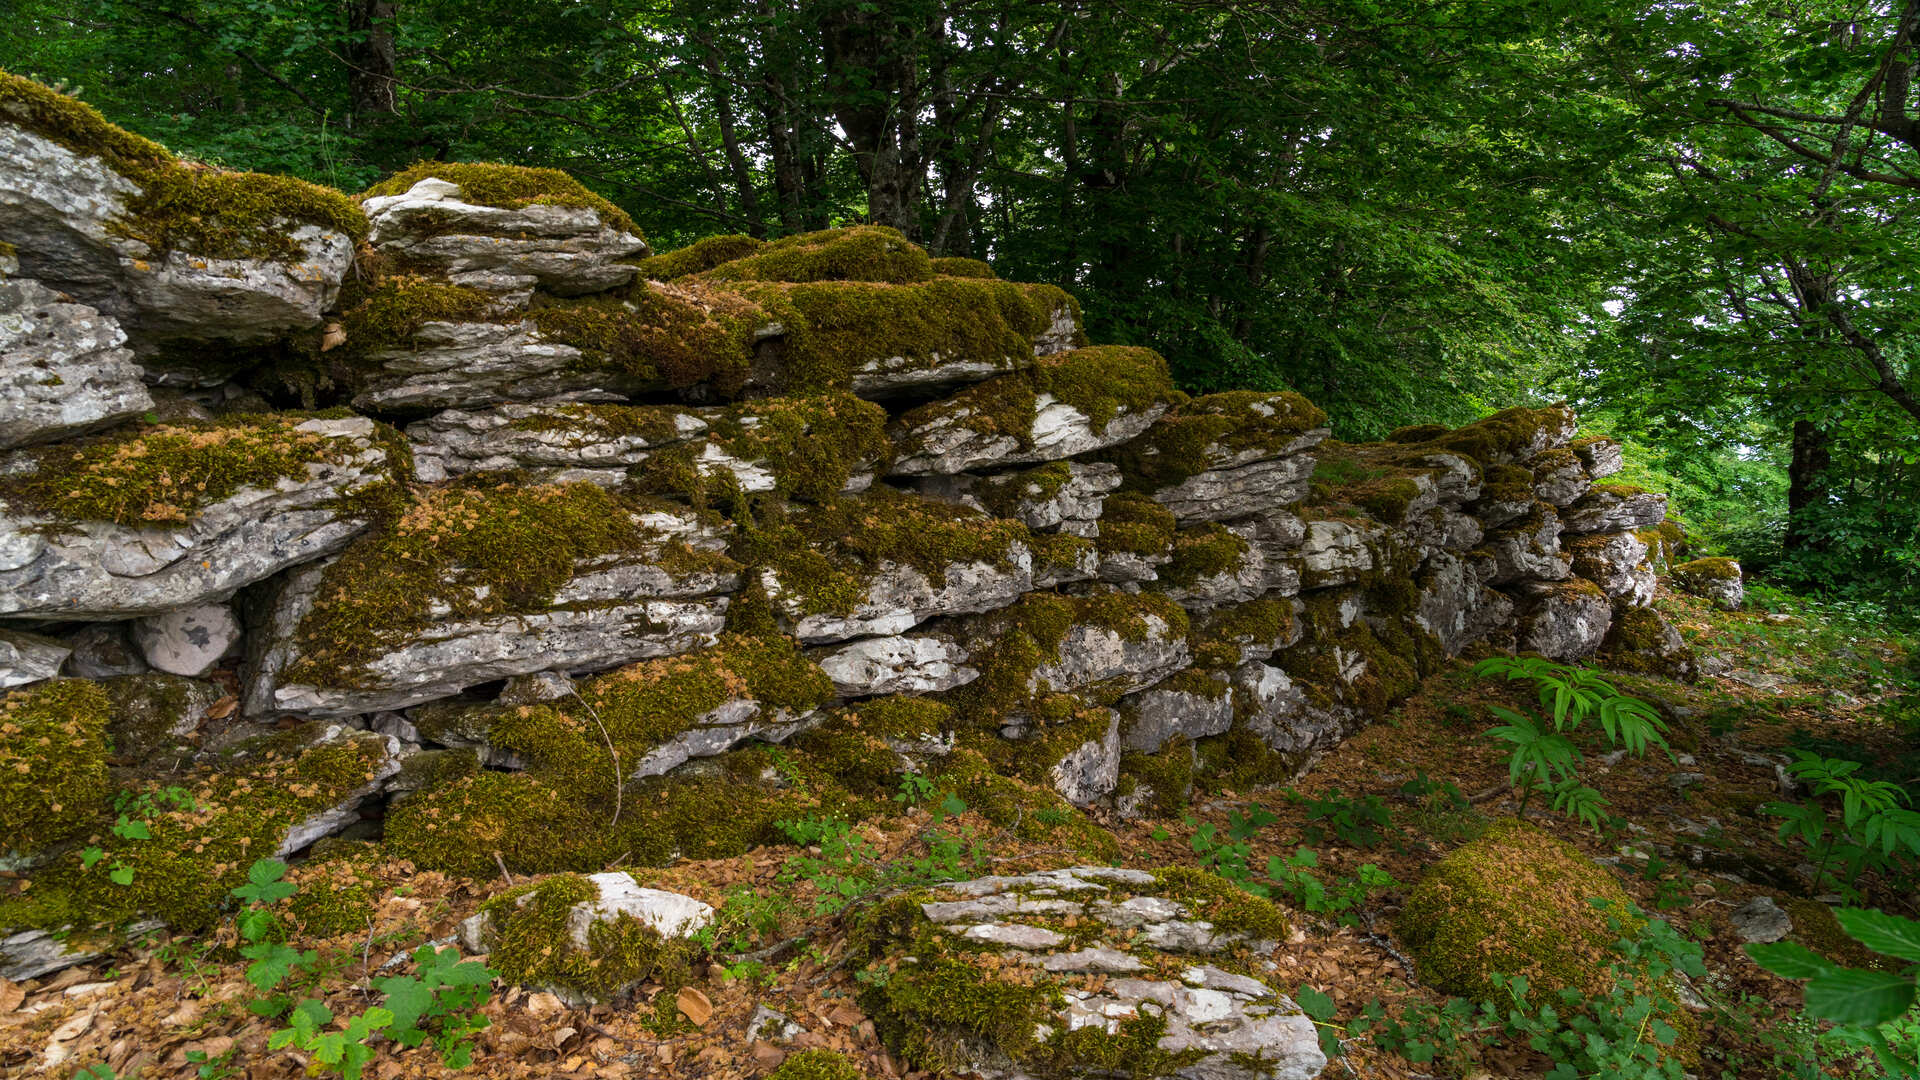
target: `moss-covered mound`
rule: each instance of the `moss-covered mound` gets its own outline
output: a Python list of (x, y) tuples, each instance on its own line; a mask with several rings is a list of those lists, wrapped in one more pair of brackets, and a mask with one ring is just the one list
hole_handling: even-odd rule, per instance
[(469, 322), (489, 320), (495, 312), (495, 298), (479, 290), (403, 273), (384, 274), (371, 284), (350, 283), (341, 293), (341, 325), (346, 335), (348, 358), (376, 350), (408, 346), (424, 324), (431, 321)]
[(975, 259), (949, 256), (931, 259), (931, 268), (934, 273), (941, 276), (992, 279), (998, 276), (986, 261)]
[(1501, 1000), (1505, 994), (1491, 980), (1492, 975), (1525, 975), (1534, 992), (1550, 993), (1566, 987), (1599, 994), (1609, 985), (1612, 946), (1618, 935), (1609, 928), (1608, 911), (1588, 901), (1606, 901), (1615, 917), (1625, 917), (1630, 902), (1618, 880), (1571, 845), (1533, 827), (1511, 820), (1494, 824), (1481, 839), (1455, 850), (1428, 870), (1409, 895), (1396, 929), (1418, 964), (1420, 979), (1439, 990), (1479, 1000)]
[(1742, 575), (1739, 565), (1735, 560), (1723, 557), (1705, 557), (1678, 564), (1672, 568), (1672, 575), (1684, 583), (1694, 584), (1739, 581)]
[(211, 763), (165, 787), (143, 781), (118, 800), (130, 828), (101, 813), (94, 818), (95, 832), (86, 836), (87, 848), (69, 851), (35, 876), (32, 890), (0, 902), (0, 927), (114, 926), (144, 914), (164, 920), (174, 931), (189, 932), (213, 925), (229, 889), (243, 881), (253, 861), (272, 856), (293, 825), (341, 803), (347, 796), (371, 783), (386, 764), (386, 740), (369, 734), (343, 735), (322, 742), (323, 727), (311, 725), (275, 736), (234, 761)]
[(1572, 411), (1562, 404), (1541, 408), (1513, 407), (1429, 440), (1427, 445), (1433, 448), (1461, 453), (1483, 464), (1509, 464), (1531, 457), (1556, 438), (1571, 436), (1577, 426)]
[(666, 281), (704, 272), (720, 265), (752, 254), (763, 246), (764, 241), (745, 234), (725, 234), (703, 238), (690, 245), (652, 256), (637, 263), (639, 275), (646, 279)]
[(868, 1075), (842, 1055), (829, 1050), (813, 1049), (790, 1054), (769, 1076), (767, 1080), (864, 1080)]
[(95, 108), (27, 79), (0, 70), (0, 121), (14, 124), (78, 154), (100, 158), (110, 168), (138, 184), (141, 190), (109, 225), (111, 233), (146, 244), (154, 255), (175, 251), (210, 258), (254, 258), (288, 262), (303, 256), (288, 225), (312, 224), (343, 233), (356, 242), (366, 237), (368, 224), (356, 205), (341, 193), (297, 179), (228, 171), (182, 163), (162, 146), (110, 124)]
[(926, 251), (906, 239), (897, 229), (881, 226), (858, 226), (790, 236), (775, 240), (705, 271), (707, 279), (719, 281), (762, 281), (798, 283), (828, 281), (858, 281), (902, 284), (927, 281), (934, 275)]
[(355, 542), (327, 569), (314, 605), (293, 634), (299, 658), (286, 672), (287, 680), (326, 686), (354, 686), (355, 670), (428, 626), (437, 611), (468, 619), (546, 609), (583, 559), (639, 552), (671, 573), (730, 572), (738, 567), (717, 553), (697, 551), (678, 541), (668, 541), (639, 523), (639, 514), (658, 507), (584, 482), (558, 485), (521, 485), (478, 476), (424, 492), (391, 521)]
[(545, 338), (581, 349), (588, 364), (659, 384), (662, 389), (680, 389), (705, 384), (726, 397), (738, 395), (747, 384), (759, 335), (780, 321), (780, 312), (731, 290), (694, 279), (669, 283), (640, 278), (624, 291), (583, 298), (561, 299), (541, 297), (527, 314)]
[(33, 853), (72, 837), (94, 822), (104, 807), (109, 790), (106, 733), (110, 702), (97, 684), (72, 678), (44, 682), (0, 697), (0, 850)]
[(506, 980), (520, 985), (553, 987), (604, 1000), (648, 977), (674, 987), (687, 980), (695, 948), (686, 939), (667, 939), (648, 924), (625, 913), (592, 921), (584, 944), (573, 938), (569, 922), (574, 905), (599, 900), (599, 888), (587, 877), (565, 874), (511, 888), (487, 901), (480, 910), (490, 923), (492, 946), (486, 962)]
[[(306, 480), (314, 466), (340, 463), (359, 451), (354, 441), (298, 429), (316, 414), (274, 413), (214, 421), (138, 426), (35, 451), (36, 468), (0, 480), (0, 494), (63, 522), (104, 521), (127, 525), (168, 526), (187, 524), (198, 510), (248, 487), (271, 488), (283, 480)], [(408, 463), (406, 444), (397, 432), (382, 428), (379, 435), (389, 450), (390, 474), (363, 491), (342, 494), (380, 500), (397, 497), (400, 478)]]
[(1108, 454), (1108, 459), (1121, 466), (1131, 490), (1153, 490), (1185, 480), (1207, 469), (1280, 455), (1301, 436), (1326, 423), (1326, 413), (1299, 394), (1235, 391), (1195, 397), (1159, 420), (1147, 434)]
[(517, 210), (532, 205), (556, 205), (595, 210), (609, 226), (639, 236), (637, 226), (626, 212), (584, 186), (577, 180), (561, 170), (488, 163), (420, 161), (363, 192), (360, 198), (403, 194), (421, 180), (435, 178), (460, 186), (462, 198), (470, 204)]

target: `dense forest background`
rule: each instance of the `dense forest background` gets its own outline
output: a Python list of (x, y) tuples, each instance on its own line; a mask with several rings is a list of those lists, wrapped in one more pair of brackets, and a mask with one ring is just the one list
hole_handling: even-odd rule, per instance
[(1081, 298), (1094, 340), (1155, 346), (1190, 389), (1296, 387), (1329, 409), (1343, 438), (1375, 437), (1412, 421), (1458, 422), (1507, 404), (1569, 398), (1593, 427), (1630, 439), (1637, 478), (1669, 492), (1698, 540), (1783, 583), (1898, 608), (1920, 598), (1920, 362), (1915, 359), (1920, 123), (1908, 104), (1920, 55), (1920, 3), (1469, 0), (1430, 3), (933, 0), (4, 0), (0, 67), (65, 86), (123, 125), (212, 164), (298, 175), (354, 192), (418, 159), (493, 160), (563, 168), (634, 213), (658, 251), (716, 232), (770, 236), (862, 221), (894, 225), (938, 254), (988, 258), (1003, 277), (1059, 283)]

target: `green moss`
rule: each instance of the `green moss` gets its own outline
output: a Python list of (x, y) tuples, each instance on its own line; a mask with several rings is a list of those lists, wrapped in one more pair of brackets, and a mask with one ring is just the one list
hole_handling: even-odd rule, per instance
[(957, 358), (1003, 364), (1009, 369), (1031, 365), (1034, 339), (1049, 328), (1058, 309), (1078, 310), (1068, 295), (1053, 286), (957, 278), (937, 278), (912, 284), (841, 281), (804, 283), (738, 282), (731, 286), (785, 327), (778, 390), (789, 393), (848, 387), (861, 364), (888, 358), (901, 358), (900, 371), (934, 367)]
[(1533, 503), (1532, 472), (1520, 466), (1508, 464), (1493, 464), (1485, 467), (1482, 494), (1482, 501), (1517, 503)]
[(1105, 500), (1099, 524), (1100, 530), (1095, 542), (1097, 549), (1104, 553), (1124, 553), (1151, 557), (1168, 555), (1177, 533), (1177, 523), (1173, 514), (1159, 503), (1139, 492), (1122, 491)]
[(1123, 469), (1130, 490), (1153, 490), (1179, 482), (1226, 461), (1278, 455), (1305, 433), (1326, 423), (1326, 413), (1301, 396), (1291, 392), (1275, 393), (1236, 391), (1194, 398), (1160, 419), (1144, 436), (1106, 455)]
[(104, 810), (109, 787), (106, 764), (109, 700), (99, 686), (83, 680), (56, 678), (0, 697), (0, 851), (35, 852), (80, 833)]
[(1114, 836), (1069, 803), (1051, 787), (1008, 775), (977, 748), (985, 742), (976, 739), (971, 746), (958, 748), (942, 760), (940, 771), (931, 778), (938, 789), (955, 795), (994, 826), (1027, 843), (1066, 848), (1080, 856), (1100, 862), (1111, 862), (1119, 858), (1120, 848)]
[(431, 321), (465, 322), (485, 321), (492, 317), (494, 298), (479, 290), (405, 274), (385, 276), (355, 295), (343, 310), (341, 324), (346, 336), (346, 347), (356, 355), (372, 350), (407, 346), (424, 323)]
[(1291, 597), (1268, 595), (1248, 602), (1219, 609), (1196, 618), (1191, 637), (1191, 645), (1196, 667), (1233, 668), (1247, 659), (1269, 656), (1298, 634), (1298, 602)]
[(791, 1054), (768, 1076), (768, 1080), (866, 1080), (867, 1074), (842, 1055), (829, 1050), (809, 1049)]
[[(308, 478), (310, 466), (341, 463), (359, 452), (352, 440), (297, 430), (312, 414), (283, 413), (239, 416), (220, 421), (146, 425), (34, 451), (35, 469), (0, 480), (0, 496), (20, 502), (62, 522), (97, 521), (158, 526), (187, 524), (199, 509), (249, 487), (273, 488), (279, 480)], [(395, 474), (374, 483), (391, 493), (397, 489), (399, 461), (389, 458)]]
[(1020, 522), (988, 517), (970, 509), (876, 486), (857, 498), (828, 497), (811, 506), (768, 506), (753, 524), (742, 523), (732, 554), (743, 563), (770, 567), (800, 613), (849, 613), (867, 597), (866, 582), (887, 563), (909, 566), (925, 574), (937, 586), (943, 584), (949, 565), (979, 562), (999, 567), (1012, 567), (1015, 547), (1027, 545), (1033, 535)]
[(1851, 967), (1897, 972), (1902, 967), (1898, 960), (1872, 951), (1844, 931), (1830, 906), (1817, 900), (1793, 897), (1782, 904), (1791, 919), (1793, 939), (1830, 959)]
[(367, 236), (367, 222), (352, 201), (338, 192), (292, 178), (233, 172), (180, 163), (164, 147), (109, 124), (97, 110), (30, 80), (0, 70), (0, 116), (78, 154), (100, 157), (108, 166), (138, 184), (141, 192), (128, 200), (121, 214), (108, 223), (108, 232), (147, 244), (155, 256), (174, 251), (209, 258), (258, 258), (292, 262), (304, 254), (290, 236), (294, 225), (312, 224), (347, 234), (355, 243)]
[(299, 889), (279, 909), (296, 935), (316, 941), (348, 934), (365, 934), (388, 886), (372, 869), (383, 860), (377, 847), (369, 843), (335, 845), (289, 871), (286, 878)]
[(404, 194), (422, 179), (435, 178), (460, 186), (462, 199), (470, 204), (518, 210), (531, 205), (555, 205), (592, 209), (612, 228), (640, 235), (637, 227), (628, 214), (560, 170), (499, 164), (420, 161), (363, 192), (361, 198)]
[(1489, 977), (1494, 974), (1527, 976), (1533, 996), (1571, 987), (1598, 994), (1609, 986), (1614, 934), (1605, 912), (1587, 901), (1606, 900), (1623, 917), (1630, 901), (1616, 879), (1569, 844), (1531, 826), (1510, 820), (1493, 824), (1482, 838), (1455, 850), (1428, 870), (1410, 893), (1397, 925), (1398, 933), (1417, 962), (1421, 980), (1441, 991), (1489, 1001), (1502, 994)]
[(1278, 942), (1286, 940), (1291, 931), (1289, 921), (1277, 906), (1267, 899), (1253, 895), (1217, 875), (1195, 867), (1170, 867), (1154, 871), (1159, 893), (1186, 906), (1191, 917), (1210, 922), (1219, 933), (1242, 934), (1253, 940)]
[(1386, 441), (1393, 443), (1424, 443), (1448, 434), (1450, 429), (1440, 424), (1421, 424), (1407, 426), (1396, 429), (1388, 434)]
[(754, 254), (765, 242), (744, 234), (726, 234), (706, 237), (688, 246), (652, 256), (637, 263), (639, 276), (646, 279), (666, 281), (704, 272), (727, 262)]
[(1236, 720), (1235, 726), (1223, 735), (1206, 737), (1195, 741), (1196, 781), (1204, 780), (1211, 790), (1228, 792), (1243, 792), (1291, 781), (1297, 773), (1297, 759), (1273, 750), (1262, 736)]
[[(159, 799), (144, 817), (151, 839), (127, 839), (105, 829), (86, 839), (104, 852), (94, 866), (85, 866), (76, 850), (35, 874), (34, 890), (65, 897), (60, 916), (89, 925), (116, 925), (144, 913), (161, 919), (176, 931), (189, 932), (213, 925), (230, 889), (244, 880), (250, 864), (272, 854), (294, 823), (339, 804), (346, 796), (372, 782), (385, 758), (385, 741), (369, 735), (316, 743), (320, 724), (287, 731), (226, 762), (210, 764), (172, 783), (190, 796), (190, 808)], [(122, 886), (109, 879), (115, 867), (131, 871), (130, 883)], [(152, 795), (151, 784), (136, 786), (134, 795)]]
[(1738, 563), (1733, 559), (1722, 557), (1705, 557), (1676, 565), (1672, 569), (1673, 576), (1682, 580), (1717, 581), (1740, 580), (1742, 575)]
[(326, 570), (313, 606), (294, 633), (300, 658), (286, 672), (287, 679), (322, 685), (352, 685), (357, 669), (429, 624), (436, 601), (464, 619), (542, 610), (572, 577), (579, 560), (629, 552), (653, 552), (656, 561), (678, 554), (679, 561), (722, 572), (738, 568), (725, 558), (667, 543), (635, 521), (640, 506), (587, 482), (563, 485), (516, 485), (477, 476), (425, 492), (400, 515), (354, 543)]
[(17, 248), (13, 245), (4, 241), (0, 241), (0, 259), (10, 259), (17, 257)]
[(194, 738), (173, 733), (197, 710), (201, 715), (226, 692), (218, 684), (157, 672), (100, 679), (97, 684), (111, 703), (109, 731), (117, 757), (156, 763), (170, 757), (181, 761), (195, 753)]
[(1108, 630), (1131, 642), (1144, 641), (1158, 623), (1168, 637), (1186, 637), (1191, 627), (1185, 611), (1161, 595), (1110, 592), (1078, 597), (1036, 592), (993, 614), (986, 642), (975, 650), (970, 663), (981, 671), (980, 677), (948, 695), (970, 725), (985, 727), (997, 724), (1014, 713), (1032, 709), (1052, 691), (1035, 677), (1041, 667), (1057, 662), (1059, 648), (1075, 626), (1090, 626)]
[(561, 987), (603, 1000), (649, 977), (675, 986), (688, 980), (695, 947), (685, 939), (665, 939), (649, 925), (625, 913), (593, 921), (585, 949), (570, 938), (569, 917), (575, 904), (598, 900), (598, 888), (584, 876), (564, 874), (511, 889), (488, 900), (480, 910), (490, 918), (494, 941), (487, 962), (506, 980), (523, 985)]
[(1571, 429), (1571, 412), (1562, 404), (1539, 409), (1516, 407), (1504, 410), (1431, 440), (1431, 448), (1461, 453), (1485, 465), (1508, 463), (1531, 456), (1537, 452), (1540, 436), (1550, 425), (1556, 429)]
[[(884, 463), (892, 447), (886, 435), (887, 414), (879, 407), (843, 391), (810, 397), (781, 397), (734, 406), (709, 419), (707, 441), (738, 461), (758, 464), (774, 474), (776, 492), (814, 502), (828, 502), (845, 488), (856, 470)], [(681, 455), (658, 454), (636, 473), (639, 491), (667, 494), (692, 494), (707, 485), (693, 442), (688, 444)]]
[(951, 256), (931, 259), (931, 268), (934, 274), (949, 277), (996, 279), (997, 275), (988, 263), (982, 260)]
[(925, 250), (907, 240), (896, 228), (867, 225), (794, 235), (769, 242), (752, 251), (716, 265), (704, 273), (708, 279), (718, 281), (757, 281), (799, 283), (829, 281), (855, 281), (903, 284), (928, 281), (934, 274)]
[(910, 411), (901, 418), (899, 426), (911, 433), (951, 416), (965, 417), (961, 422), (970, 430), (1013, 437), (1021, 447), (1029, 449), (1041, 395), (1048, 395), (1088, 416), (1094, 431), (1103, 431), (1120, 412), (1138, 413), (1176, 397), (1164, 359), (1150, 350), (1130, 347), (1095, 347), (1076, 349), (1037, 359), (1032, 367), (980, 383), (950, 397)]
[(1172, 817), (1188, 805), (1194, 782), (1196, 759), (1193, 747), (1184, 737), (1176, 736), (1154, 754), (1131, 752), (1123, 753), (1120, 766), (1121, 779), (1117, 794), (1137, 791), (1140, 784), (1150, 788), (1151, 796), (1144, 809), (1154, 817)]
[(1672, 629), (1658, 613), (1651, 609), (1628, 606), (1616, 609), (1607, 634), (1599, 650), (1599, 658), (1608, 668), (1666, 678), (1684, 678), (1690, 676), (1694, 655), (1691, 648), (1683, 644), (1676, 650), (1669, 651), (1673, 643)]
[(931, 736), (936, 737), (954, 728), (956, 720), (955, 710), (945, 702), (931, 698), (896, 695), (868, 700), (849, 708), (848, 719), (850, 724), (885, 739), (914, 740)]
[(582, 350), (584, 364), (655, 382), (661, 389), (679, 389), (707, 383), (723, 396), (736, 396), (745, 385), (753, 360), (756, 334), (778, 318), (758, 304), (734, 292), (695, 281), (668, 283), (639, 279), (628, 290), (589, 297), (565, 299), (539, 297), (527, 314), (545, 338)]
[[(1412, 693), (1418, 687), (1422, 667), (1436, 666), (1443, 654), (1433, 636), (1396, 618), (1354, 620), (1350, 626), (1341, 626), (1340, 611), (1351, 595), (1342, 590), (1317, 590), (1305, 598), (1306, 632), (1300, 642), (1276, 655), (1275, 663), (1302, 684), (1310, 699), (1323, 706), (1337, 702), (1352, 704), (1373, 715), (1382, 715), (1390, 705)], [(1358, 666), (1358, 676), (1347, 678)]]
[(1232, 573), (1238, 570), (1250, 549), (1249, 543), (1242, 537), (1218, 523), (1207, 522), (1181, 530), (1173, 543), (1171, 561), (1157, 572), (1159, 581), (1178, 586), (1190, 586), (1202, 579)]

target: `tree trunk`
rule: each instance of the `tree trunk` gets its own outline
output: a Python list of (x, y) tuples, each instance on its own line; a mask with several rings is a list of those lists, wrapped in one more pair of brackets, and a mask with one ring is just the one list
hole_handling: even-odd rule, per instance
[(1816, 550), (1821, 546), (1814, 531), (1813, 515), (1827, 500), (1827, 472), (1831, 462), (1830, 435), (1812, 420), (1795, 420), (1792, 431), (1791, 458), (1789, 466), (1788, 519), (1783, 548), (1787, 554)]
[(355, 117), (369, 117), (397, 112), (396, 87), (397, 55), (392, 28), (396, 17), (396, 0), (346, 0), (349, 36), (346, 53), (349, 64), (350, 102)]

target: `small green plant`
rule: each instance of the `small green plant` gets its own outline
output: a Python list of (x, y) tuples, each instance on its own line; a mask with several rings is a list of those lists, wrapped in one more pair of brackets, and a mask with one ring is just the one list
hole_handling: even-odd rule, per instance
[(936, 786), (931, 779), (918, 772), (909, 772), (902, 775), (898, 791), (893, 797), (894, 801), (910, 806), (917, 805), (930, 799), (936, 794)]
[(1895, 1076), (1920, 1078), (1920, 1061), (1913, 1055), (1915, 1041), (1901, 1023), (1916, 1003), (1916, 974), (1920, 974), (1920, 922), (1873, 909), (1841, 908), (1834, 913), (1843, 931), (1871, 951), (1905, 963), (1900, 971), (1858, 969), (1835, 963), (1797, 943), (1749, 944), (1746, 951), (1759, 965), (1784, 978), (1806, 981), (1804, 1007), (1807, 1015), (1836, 1024), (1833, 1035), (1841, 1041), (1870, 1050), (1883, 1069)]
[(1288, 798), (1307, 812), (1307, 822), (1301, 831), (1309, 843), (1324, 844), (1330, 835), (1352, 848), (1369, 849), (1381, 843), (1390, 824), (1390, 813), (1383, 799), (1375, 794), (1348, 798), (1335, 786), (1322, 798), (1289, 790)]
[(782, 881), (806, 880), (821, 894), (815, 905), (816, 915), (840, 912), (858, 900), (881, 889), (905, 887), (962, 878), (985, 859), (979, 840), (970, 834), (951, 834), (940, 827), (948, 818), (966, 813), (966, 804), (950, 791), (933, 808), (934, 823), (923, 836), (928, 846), (926, 855), (890, 863), (883, 860), (879, 849), (840, 817), (789, 819), (774, 823), (793, 842), (809, 849), (807, 853), (789, 858), (779, 875)]
[(1189, 842), (1192, 850), (1199, 856), (1202, 866), (1258, 895), (1266, 895), (1264, 888), (1256, 884), (1249, 866), (1252, 850), (1252, 840), (1261, 830), (1278, 820), (1277, 816), (1256, 803), (1249, 806), (1245, 814), (1238, 810), (1229, 811), (1227, 827), (1223, 833), (1214, 823), (1202, 823), (1192, 815), (1185, 816), (1186, 823), (1195, 830)]
[[(1797, 760), (1786, 768), (1811, 788), (1815, 799), (1796, 803), (1774, 802), (1763, 805), (1762, 811), (1783, 819), (1777, 833), (1782, 843), (1799, 841), (1808, 848), (1815, 864), (1815, 883), (1857, 899), (1861, 894), (1853, 884), (1864, 870), (1889, 870), (1920, 856), (1920, 813), (1909, 808), (1907, 791), (1890, 781), (1869, 779), (1860, 775), (1861, 763), (1822, 756), (1808, 751), (1796, 751)], [(1822, 798), (1837, 798), (1840, 814), (1837, 828)], [(1829, 871), (1837, 858), (1844, 872), (1837, 875)]]
[(384, 995), (383, 1006), (390, 1019), (380, 1027), (385, 1035), (402, 1046), (417, 1047), (431, 1042), (448, 1068), (463, 1069), (471, 1064), (473, 1035), (489, 1027), (489, 1020), (479, 1011), (489, 997), (491, 984), (497, 974), (479, 960), (462, 960), (458, 950), (423, 944), (413, 952), (414, 974), (374, 979), (372, 985)]
[[(1399, 883), (1390, 874), (1373, 864), (1362, 864), (1352, 878), (1335, 878), (1330, 885), (1313, 872), (1319, 865), (1318, 854), (1313, 849), (1301, 847), (1290, 857), (1270, 856), (1266, 874), (1280, 893), (1288, 897), (1295, 906), (1311, 913), (1333, 916), (1344, 925), (1355, 926), (1360, 925), (1359, 910), (1370, 894), (1379, 890), (1396, 887)], [(1266, 895), (1276, 890), (1266, 890), (1261, 894)]]
[(1475, 675), (1533, 682), (1544, 717), (1497, 706), (1488, 708), (1503, 723), (1486, 734), (1509, 745), (1509, 780), (1520, 796), (1517, 814), (1524, 819), (1529, 799), (1537, 794), (1549, 799), (1552, 808), (1598, 831), (1608, 820), (1605, 798), (1579, 778), (1580, 751), (1569, 735), (1590, 718), (1596, 720), (1608, 743), (1642, 756), (1651, 745), (1665, 748), (1664, 723), (1650, 704), (1619, 691), (1597, 671), (1531, 657), (1491, 657), (1474, 666)]
[(291, 1048), (307, 1054), (310, 1059), (309, 1072), (336, 1071), (345, 1080), (359, 1080), (365, 1065), (372, 1059), (373, 1051), (367, 1044), (379, 1030), (393, 1024), (394, 1015), (384, 1008), (374, 1007), (352, 1018), (340, 1030), (327, 1030), (334, 1021), (334, 1013), (318, 999), (306, 999), (299, 1003), (289, 1015), (289, 1027), (273, 1032), (268, 1039), (268, 1049), (275, 1050)]

